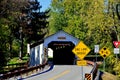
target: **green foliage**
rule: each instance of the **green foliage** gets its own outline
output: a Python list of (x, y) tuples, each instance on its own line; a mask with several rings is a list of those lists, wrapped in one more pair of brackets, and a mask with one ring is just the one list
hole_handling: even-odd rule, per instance
[[(20, 12), (20, 8), (26, 4), (23, 4), (27, 2), (26, 1), (10, 0), (11, 1), (7, 0), (1, 0), (0, 3), (1, 8), (0, 9), (0, 68), (1, 68), (7, 64), (7, 61), (14, 56), (16, 56), (18, 52), (15, 50), (19, 49), (14, 47), (19, 47), (19, 45), (14, 45), (12, 44), (16, 44), (12, 42), (14, 42), (14, 40), (16, 40), (15, 36), (13, 34), (14, 31), (13, 30), (16, 26), (17, 25), (18, 25), (16, 21), (16, 19), (18, 16)], [(17, 42), (16, 43), (18, 43), (20, 42), (15, 41)], [(24, 3), (22, 4), (19, 3)]]
[[(112, 50), (113, 51), (114, 46), (113, 45), (113, 41), (115, 41), (119, 40), (120, 28), (120, 24), (117, 16), (115, 10), (115, 5), (120, 2), (117, 0), (52, 0), (51, 9), (51, 13), (50, 24), (49, 29), (50, 27), (50, 34), (51, 34), (58, 31), (59, 30), (63, 30), (71, 34), (76, 37), (82, 41), (83, 41), (90, 47), (92, 52), (90, 53), (93, 53), (94, 49), (94, 45), (99, 44), (101, 49), (104, 46), (109, 48), (111, 52)], [(110, 53), (112, 54), (112, 55), (106, 59), (106, 65), (108, 68), (109, 69), (106, 71), (111, 71), (109, 72), (113, 73), (119, 69), (120, 70), (117, 64), (116, 63), (115, 64), (116, 60), (114, 56), (113, 52)], [(114, 69), (113, 69), (114, 67), (116, 68)], [(117, 65), (115, 66), (114, 65)]]
[(5, 57), (3, 56), (6, 56), (4, 50), (3, 52), (1, 48), (0, 51), (0, 70), (2, 70), (5, 64), (6, 66), (7, 62), (7, 61)]
[(11, 60), (8, 60), (10, 61), (6, 63), (9, 64), (13, 64), (24, 63), (28, 61), (28, 57), (23, 57), (23, 60), (19, 60), (19, 58), (17, 57), (12, 58)]
[[(106, 58), (105, 62), (106, 60), (106, 71), (113, 74), (118, 76), (119, 78), (120, 76), (120, 65), (119, 67), (120, 63), (120, 62), (119, 58), (116, 58), (116, 56), (112, 54), (113, 55), (111, 55), (107, 58)], [(102, 64), (102, 66), (103, 66), (103, 65)]]
[[(5, 55), (1, 56), (4, 57), (7, 61), (11, 58), (16, 57), (19, 55), (20, 48), (21, 46), (21, 53), (23, 50), (22, 56), (25, 56), (26, 50), (26, 46), (27, 42), (29, 42), (34, 39), (38, 39), (35, 41), (42, 39), (45, 35), (47, 32), (47, 26), (49, 26), (44, 24), (48, 24), (47, 19), (45, 19), (49, 16), (45, 14), (49, 13), (47, 12), (49, 11), (39, 13), (38, 10), (41, 8), (39, 2), (36, 1), (38, 0), (33, 1), (29, 0), (1, 0), (0, 3), (1, 8), (0, 9), (1, 13), (0, 11), (0, 49), (5, 52)], [(20, 37), (20, 29), (22, 26), (21, 35)], [(28, 41), (28, 39), (29, 38), (32, 40)], [(29, 24), (30, 23), (32, 24)], [(31, 35), (32, 34), (34, 35)]]
[[(35, 6), (35, 2), (31, 2), (30, 4), (29, 0), (1, 0), (0, 3), (1, 8), (0, 9), (0, 56), (2, 60), (0, 60), (0, 63), (6, 64), (6, 61), (8, 61), (12, 58), (14, 57), (18, 57), (21, 44), (20, 46), (20, 34), (19, 30), (20, 26), (24, 27), (23, 30), (24, 31), (28, 31), (29, 32), (28, 28), (27, 30), (24, 29), (26, 28), (24, 20), (23, 19), (23, 23), (20, 25), (21, 22), (18, 21), (19, 18), (24, 15), (23, 13), (25, 9), (30, 7), (30, 6), (35, 9), (37, 7), (38, 7), (37, 10), (39, 7), (39, 5), (36, 5), (36, 7)], [(46, 32), (46, 30), (41, 29), (42, 24), (41, 23), (36, 21), (37, 22), (33, 23), (35, 25), (34, 31), (33, 31), (35, 33), (41, 34), (43, 35), (42, 38), (43, 38), (45, 34)], [(23, 44), (26, 46), (22, 46), (23, 48), (23, 54), (21, 55), (25, 56), (26, 50), (27, 39), (26, 36), (23, 40)], [(36, 30), (38, 30), (36, 27), (35, 28), (36, 24), (38, 28), (39, 27), (39, 30), (40, 31), (35, 31)], [(1, 67), (5, 66), (1, 64), (0, 67)], [(39, 20), (37, 19), (38, 17), (35, 18), (35, 16), (34, 17), (36, 20)], [(39, 4), (37, 2), (36, 2), (36, 4)], [(25, 35), (24, 33), (23, 38)], [(45, 26), (44, 26), (45, 28), (47, 27)], [(31, 13), (26, 13), (29, 14)], [(32, 9), (31, 11), (33, 11)], [(32, 12), (31, 14), (33, 14)], [(39, 19), (41, 21), (40, 19), (41, 17)], [(44, 35), (42, 34), (44, 33)], [(38, 38), (37, 36), (36, 38)]]
[(119, 77), (120, 77), (120, 60), (118, 61), (117, 59), (117, 63), (115, 65), (113, 70), (116, 72)]
[(116, 59), (113, 54), (111, 55), (107, 58), (106, 58), (105, 62), (106, 60), (106, 71), (111, 73), (115, 74), (115, 71), (113, 70), (114, 68), (115, 63), (116, 65)]
[(112, 15), (105, 12), (104, 13), (105, 8), (104, 1), (102, 0), (98, 1), (94, 0), (90, 1), (86, 0), (67, 0), (61, 1), (57, 0), (53, 0), (52, 3), (52, 10), (51, 15), (52, 21), (49, 22), (51, 23), (50, 27), (52, 30), (55, 29), (54, 31), (63, 30), (71, 34), (81, 40), (86, 42), (88, 46), (89, 45), (93, 50), (93, 47), (91, 47), (95, 44), (102, 44), (99, 46), (104, 46), (102, 45), (106, 44), (108, 45), (111, 41), (111, 37), (110, 35), (111, 31), (111, 27), (114, 26), (114, 19), (111, 17)]

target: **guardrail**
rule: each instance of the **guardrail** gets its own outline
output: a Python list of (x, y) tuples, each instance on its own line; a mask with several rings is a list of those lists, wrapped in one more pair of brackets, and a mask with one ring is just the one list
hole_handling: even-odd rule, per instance
[(5, 74), (0, 74), (0, 80), (8, 79), (12, 77), (19, 76), (24, 74), (28, 75), (28, 73), (32, 71), (33, 73), (34, 70), (38, 70), (38, 69), (42, 70), (47, 64), (46, 62), (45, 64), (39, 65), (38, 66), (23, 68), (25, 69), (16, 70), (13, 72), (9, 72)]
[(91, 80), (94, 80), (97, 75), (98, 66), (96, 62), (88, 61), (86, 62), (94, 67), (93, 68), (90, 73), (91, 74), (93, 79)]
[(28, 65), (25, 61), (24, 63), (20, 63), (12, 64), (7, 64), (4, 69), (9, 71), (13, 71), (17, 69), (28, 67)]

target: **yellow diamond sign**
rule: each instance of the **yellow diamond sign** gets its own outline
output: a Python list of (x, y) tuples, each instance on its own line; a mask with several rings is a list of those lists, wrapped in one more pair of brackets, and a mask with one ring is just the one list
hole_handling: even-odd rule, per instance
[(104, 59), (110, 55), (111, 54), (109, 49), (105, 47), (103, 47), (99, 52), (99, 53)]
[(79, 45), (76, 45), (74, 49), (72, 51), (75, 55), (79, 57), (81, 60), (85, 58), (84, 57), (90, 52), (90, 49), (81, 41), (77, 44)]

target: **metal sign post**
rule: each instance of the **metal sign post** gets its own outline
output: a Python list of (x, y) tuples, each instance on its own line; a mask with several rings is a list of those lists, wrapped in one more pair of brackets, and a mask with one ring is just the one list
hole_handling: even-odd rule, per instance
[(105, 59), (104, 57), (103, 65), (103, 69), (105, 72)]
[(81, 72), (82, 76), (81, 75), (82, 79), (83, 80), (84, 80), (83, 71), (83, 66), (85, 66), (87, 64), (85, 60), (84, 59), (85, 55), (86, 57), (87, 55), (90, 51), (90, 48), (85, 45), (81, 40), (75, 47), (72, 51), (81, 61), (77, 61), (77, 65), (82, 67), (81, 68), (82, 72), (81, 70), (82, 74)]
[[(116, 65), (118, 61), (118, 55), (120, 52), (119, 47), (120, 49), (120, 41), (113, 41), (113, 43), (116, 48), (114, 48), (114, 53), (116, 56)], [(117, 74), (117, 73), (116, 72), (116, 74)]]
[(87, 61), (85, 60), (77, 60), (77, 65), (80, 66), (81, 66), (81, 71), (82, 77), (81, 75), (82, 79), (83, 80), (84, 80), (83, 74), (84, 76), (83, 71), (83, 66), (86, 66), (87, 65)]
[(81, 66), (82, 72), (82, 80), (84, 80), (83, 77), (83, 66)]
[[(118, 60), (119, 48), (114, 48), (114, 53), (116, 56), (116, 65), (118, 61)], [(117, 71), (116, 74), (117, 76)]]

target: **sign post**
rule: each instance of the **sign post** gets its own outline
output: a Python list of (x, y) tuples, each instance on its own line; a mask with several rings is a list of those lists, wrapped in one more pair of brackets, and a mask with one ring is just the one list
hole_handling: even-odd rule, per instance
[[(119, 48), (114, 48), (114, 53), (116, 56), (116, 65), (118, 61), (118, 56), (117, 56), (119, 53)], [(116, 74), (117, 76), (117, 71)]]
[(83, 60), (86, 55), (90, 52), (90, 49), (81, 41), (77, 44), (79, 45), (76, 45), (74, 49), (71, 51), (79, 58), (81, 59), (79, 60), (77, 60), (77, 65), (80, 66), (81, 66), (82, 74), (82, 80), (84, 80), (83, 77), (83, 66), (86, 66), (87, 64), (88, 63), (84, 60)]
[[(120, 41), (113, 41), (113, 43), (116, 48), (114, 48), (114, 54), (116, 55), (116, 59), (118, 59), (117, 53), (118, 55), (119, 53)], [(117, 64), (117, 61), (116, 62)]]
[(104, 59), (104, 63), (103, 68), (105, 71), (105, 58), (109, 56), (111, 54), (109, 49), (105, 47), (103, 47), (99, 52), (99, 53)]

